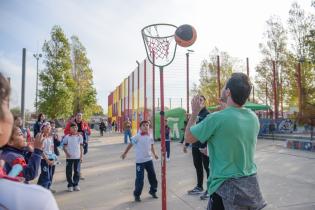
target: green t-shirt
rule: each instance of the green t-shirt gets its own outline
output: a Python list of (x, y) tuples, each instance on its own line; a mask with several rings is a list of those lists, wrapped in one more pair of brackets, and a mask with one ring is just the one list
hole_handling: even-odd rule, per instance
[(247, 176), (255, 174), (257, 169), (254, 160), (254, 156), (259, 128), (259, 122), (255, 113), (247, 108), (238, 108), (230, 106), (224, 110), (210, 114), (200, 123), (190, 128), (193, 136), (203, 143), (207, 141), (211, 173), (208, 180), (208, 190), (210, 195), (216, 191), (225, 180), (232, 178)]

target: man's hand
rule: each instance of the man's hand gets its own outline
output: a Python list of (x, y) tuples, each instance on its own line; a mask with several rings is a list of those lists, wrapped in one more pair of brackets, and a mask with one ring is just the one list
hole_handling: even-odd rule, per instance
[(159, 157), (155, 154), (154, 156), (157, 161)]
[(34, 143), (34, 148), (37, 149), (42, 150), (43, 148), (43, 143), (44, 139), (43, 137), (43, 133), (38, 133), (35, 138)]
[(199, 151), (203, 154), (207, 156), (208, 156), (207, 149), (207, 147), (203, 148), (199, 148)]
[(192, 115), (195, 116), (197, 116), (203, 107), (200, 100), (200, 96), (198, 95), (199, 96), (194, 96), (191, 102), (192, 111)]
[(84, 162), (83, 161), (83, 157), (80, 157), (80, 163)]
[(124, 152), (121, 156), (122, 159), (124, 160), (126, 158), (126, 154)]

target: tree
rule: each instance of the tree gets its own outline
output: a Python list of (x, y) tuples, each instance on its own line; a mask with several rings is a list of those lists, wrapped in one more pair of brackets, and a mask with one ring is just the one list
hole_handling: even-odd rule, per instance
[(74, 91), (75, 95), (73, 103), (73, 112), (74, 114), (78, 112), (83, 112), (86, 118), (88, 118), (95, 112), (103, 112), (98, 108), (101, 108), (97, 105), (96, 94), (96, 90), (93, 86), (93, 72), (90, 66), (90, 62), (87, 56), (86, 50), (85, 48), (76, 36), (72, 36), (71, 39), (72, 63), (73, 63), (72, 74), (75, 84), (73, 91)]
[(281, 19), (277, 16), (271, 16), (266, 22), (267, 26), (267, 30), (264, 34), (265, 43), (260, 43), (259, 46), (263, 58), (256, 68), (257, 75), (256, 76), (257, 93), (259, 101), (267, 103), (274, 104), (273, 77), (273, 61), (275, 61), (275, 72), (277, 91), (277, 102), (276, 106), (279, 107), (279, 104), (284, 101), (287, 97), (287, 92), (285, 88), (288, 82), (286, 71), (287, 71), (286, 64), (288, 52), (287, 47), (287, 32), (282, 24)]
[(221, 56), (220, 57), (220, 85), (222, 89), (226, 81), (232, 74), (233, 70), (237, 69), (242, 68), (240, 64), (240, 60), (232, 57), (226, 52), (220, 51), (215, 47), (210, 54), (208, 60), (205, 58), (202, 62), (200, 72), (199, 86), (194, 85), (192, 92), (204, 95), (207, 99), (207, 105), (217, 105), (219, 96), (218, 95), (217, 70), (217, 55)]
[[(297, 3), (293, 3), (289, 12), (289, 16), (288, 23), (290, 34), (292, 38), (293, 42), (292, 46), (293, 50), (293, 57), (296, 63), (301, 63), (301, 82), (302, 86), (300, 91), (301, 93), (301, 98), (300, 111), (299, 109), (300, 115), (298, 116), (302, 117), (304, 112), (311, 109), (315, 107), (315, 69), (313, 61), (314, 57), (314, 40), (315, 22), (315, 18), (313, 14), (307, 14)], [(313, 4), (314, 7), (314, 1)]]
[(42, 87), (39, 91), (39, 111), (45, 113), (49, 117), (53, 119), (60, 118), (66, 118), (72, 114), (73, 108), (73, 92), (74, 82), (71, 73), (71, 69), (70, 46), (68, 40), (60, 26), (53, 26), (51, 33), (51, 38), (49, 41), (45, 41), (42, 49), (44, 54), (44, 63), (46, 66), (44, 70), (40, 73), (39, 78), (42, 84)]

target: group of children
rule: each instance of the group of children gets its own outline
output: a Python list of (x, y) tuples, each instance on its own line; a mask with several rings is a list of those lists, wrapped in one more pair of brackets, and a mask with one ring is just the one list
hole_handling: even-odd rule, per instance
[[(61, 141), (58, 135), (53, 121), (49, 122), (44, 121), (40, 123), (40, 127), (34, 138), (39, 138), (43, 139), (42, 143), (37, 142), (36, 140), (32, 142), (27, 141), (21, 128), (15, 124), (12, 129), (11, 136), (7, 144), (2, 147), (0, 153), (0, 159), (4, 161), (5, 163), (3, 168), (5, 172), (14, 178), (26, 183), (38, 177), (38, 178), (37, 184), (47, 189), (50, 189), (53, 193), (56, 192), (49, 187), (51, 187), (55, 170), (55, 165), (58, 164), (57, 157), (59, 153), (58, 147), (62, 144), (63, 149), (66, 155), (66, 174), (68, 185), (68, 191), (72, 192), (73, 190), (78, 191), (80, 190), (79, 184), (80, 176), (80, 165), (82, 161), (83, 153), (83, 137), (78, 131), (78, 127), (76, 123), (72, 122), (70, 126), (70, 133), (64, 136)], [(39, 176), (38, 176), (39, 168), (41, 168)]]

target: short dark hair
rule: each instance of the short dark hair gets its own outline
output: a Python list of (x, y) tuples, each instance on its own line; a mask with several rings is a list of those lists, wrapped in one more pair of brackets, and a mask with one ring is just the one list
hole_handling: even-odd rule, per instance
[(144, 123), (148, 123), (149, 125), (149, 121), (145, 120), (144, 120), (140, 122), (140, 128)]
[(202, 97), (205, 102), (206, 100), (206, 99), (204, 95), (200, 95), (201, 99)]
[(70, 127), (77, 127), (77, 123), (73, 122), (70, 124)]
[(245, 104), (251, 92), (252, 86), (248, 76), (246, 74), (242, 73), (233, 73), (228, 81), (226, 85), (226, 89), (229, 89), (231, 93), (231, 96), (234, 102), (237, 104), (241, 106)]
[[(0, 73), (0, 105), (2, 105), (5, 100), (7, 100), (10, 94), (10, 89), (11, 91), (9, 81), (5, 78), (1, 72)], [(4, 118), (4, 114), (2, 109), (0, 106), (0, 119), (3, 119)]]

